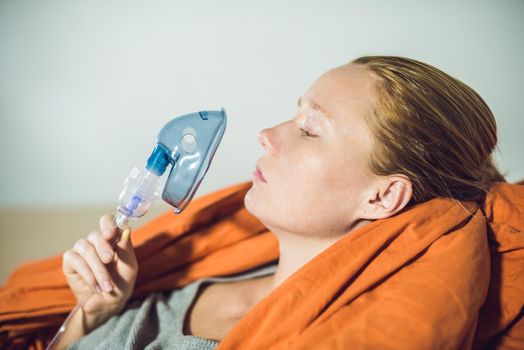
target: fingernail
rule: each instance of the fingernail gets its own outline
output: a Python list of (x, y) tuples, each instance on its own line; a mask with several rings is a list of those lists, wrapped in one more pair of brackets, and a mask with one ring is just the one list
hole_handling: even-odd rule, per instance
[(103, 283), (103, 287), (105, 292), (110, 292), (113, 288), (112, 284), (108, 281), (104, 281)]

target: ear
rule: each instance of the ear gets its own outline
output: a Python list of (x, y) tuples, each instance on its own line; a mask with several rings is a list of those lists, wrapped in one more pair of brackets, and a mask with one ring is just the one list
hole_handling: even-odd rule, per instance
[(373, 220), (391, 217), (403, 209), (408, 203), (412, 196), (412, 183), (408, 178), (402, 175), (391, 175), (379, 179), (376, 185), (375, 185), (363, 204), (364, 205), (362, 218)]

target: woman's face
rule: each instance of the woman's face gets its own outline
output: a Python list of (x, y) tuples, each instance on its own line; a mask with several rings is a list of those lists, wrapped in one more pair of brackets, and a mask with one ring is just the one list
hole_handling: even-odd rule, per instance
[(323, 74), (307, 91), (300, 99), (297, 112), (293, 118), (275, 126), (262, 130), (259, 135), (259, 141), (266, 153), (257, 162), (266, 182), (254, 179), (253, 184), (244, 199), (247, 210), (262, 221), (271, 230), (281, 230), (294, 233), (327, 237), (344, 233), (359, 218), (360, 208), (367, 190), (375, 177), (369, 169), (367, 163), (372, 147), (371, 135), (365, 121), (365, 116), (370, 113), (374, 95), (371, 75), (365, 67), (358, 65), (349, 65), (334, 68)]

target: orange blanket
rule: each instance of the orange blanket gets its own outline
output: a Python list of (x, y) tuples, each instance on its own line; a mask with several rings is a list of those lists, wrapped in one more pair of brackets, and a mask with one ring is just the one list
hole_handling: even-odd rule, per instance
[[(502, 347), (523, 346), (524, 261), (524, 186), (500, 183), (491, 188), (484, 207), (438, 198), (422, 203), (391, 218), (375, 221), (348, 234), (311, 260), (252, 309), (220, 343), (219, 349), (257, 349), (440, 348), (478, 348), (489, 341)], [(243, 207), (243, 197), (252, 184), (248, 182), (232, 186), (196, 199), (181, 214), (165, 213), (134, 232), (132, 236), (139, 264), (139, 272), (133, 298), (140, 298), (150, 292), (176, 288), (202, 277), (237, 273), (278, 259), (278, 247), (275, 237)], [(74, 304), (75, 300), (61, 272), (61, 255), (41, 261), (26, 263), (13, 272), (0, 292), (0, 348), (42, 348), (50, 339)]]

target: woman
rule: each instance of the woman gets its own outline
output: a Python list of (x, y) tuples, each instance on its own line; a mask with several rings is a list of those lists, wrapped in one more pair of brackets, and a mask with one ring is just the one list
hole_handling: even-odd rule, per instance
[[(309, 261), (344, 236), (379, 219), (390, 218), (414, 205), (436, 197), (482, 202), (491, 182), (505, 180), (492, 163), (491, 154), (497, 143), (495, 119), (485, 102), (471, 88), (430, 65), (403, 57), (372, 56), (360, 58), (324, 73), (298, 101), (298, 110), (294, 118), (260, 132), (259, 141), (266, 153), (259, 159), (251, 188), (245, 196), (245, 207), (271, 230), (278, 240), (280, 257), (278, 264), (230, 278), (209, 280), (178, 301), (186, 304), (187, 316), (178, 319), (184, 332), (170, 341), (180, 340), (179, 348), (189, 342), (193, 348), (214, 348), (245, 314)], [(116, 233), (112, 216), (103, 216), (99, 230), (78, 241), (63, 256), (63, 271), (77, 299), (85, 302), (82, 313), (75, 316), (58, 347), (64, 348), (101, 325), (115, 329), (119, 327), (114, 316), (122, 312), (133, 289), (138, 268), (128, 231), (124, 233), (114, 253), (109, 243)], [(93, 331), (93, 337), (84, 337), (72, 347), (90, 347), (109, 339), (96, 338)], [(116, 339), (106, 344), (124, 346), (125, 339)], [(147, 341), (162, 345), (162, 335)], [(187, 287), (170, 295), (173, 300), (182, 294)], [(123, 315), (120, 322), (129, 322)]]

